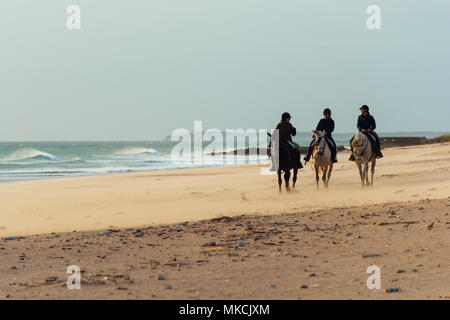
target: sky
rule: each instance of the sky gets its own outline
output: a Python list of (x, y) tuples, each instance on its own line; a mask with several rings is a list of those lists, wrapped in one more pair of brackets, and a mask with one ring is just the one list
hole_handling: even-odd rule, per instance
[[(210, 0), (1, 0), (0, 8), (0, 141), (67, 140), (150, 140), (164, 138), (177, 128), (192, 130), (194, 119), (203, 121), (204, 129), (273, 128), (284, 111), (290, 112), (298, 131), (309, 131), (315, 127), (325, 107), (331, 108), (336, 125), (336, 132), (354, 132), (360, 105), (367, 104), (376, 118), (379, 132), (420, 131), (449, 131), (450, 105), (449, 81), (450, 77), (450, 1), (446, 0)], [(81, 8), (81, 30), (68, 30), (66, 9), (73, 3)], [(381, 30), (369, 30), (366, 25), (368, 5), (378, 5), (381, 10)]]

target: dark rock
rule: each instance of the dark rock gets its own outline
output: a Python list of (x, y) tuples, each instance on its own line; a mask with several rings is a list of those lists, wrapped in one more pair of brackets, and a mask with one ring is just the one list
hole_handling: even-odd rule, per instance
[(381, 256), (380, 254), (372, 253), (364, 253), (362, 256), (362, 258), (366, 258), (377, 257)]
[(216, 243), (214, 242), (209, 242), (204, 244), (203, 243), (202, 247), (215, 247), (216, 245)]

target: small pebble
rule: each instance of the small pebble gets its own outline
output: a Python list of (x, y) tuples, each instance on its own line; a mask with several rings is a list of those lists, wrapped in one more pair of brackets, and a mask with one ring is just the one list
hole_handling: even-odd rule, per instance
[(157, 279), (160, 280), (166, 280), (166, 277), (160, 274), (158, 274)]

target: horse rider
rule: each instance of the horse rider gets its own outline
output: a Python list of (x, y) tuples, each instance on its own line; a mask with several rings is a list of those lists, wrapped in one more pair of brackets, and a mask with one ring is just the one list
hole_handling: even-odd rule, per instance
[[(337, 150), (336, 144), (332, 136), (332, 132), (334, 131), (335, 125), (334, 121), (331, 117), (331, 110), (327, 107), (323, 112), (323, 118), (319, 122), (316, 128), (316, 131), (326, 131), (326, 138), (332, 143), (331, 152), (331, 159), (333, 163), (337, 162), (336, 156)], [(309, 161), (313, 151), (314, 147), (313, 145), (315, 141), (315, 139), (311, 141), (309, 148), (308, 153), (304, 158), (306, 164)]]
[(292, 136), (296, 136), (296, 129), (291, 123), (291, 116), (288, 112), (284, 112), (281, 117), (281, 121), (277, 124), (276, 128), (279, 132), (279, 139), (280, 143), (285, 143), (291, 146), (296, 159), (298, 160), (298, 167), (301, 168), (303, 167), (300, 161), (300, 147), (296, 143), (292, 141)]
[[(359, 131), (367, 135), (371, 144), (373, 150), (377, 158), (382, 158), (383, 156), (381, 152), (381, 149), (379, 137), (374, 130), (376, 129), (376, 123), (374, 118), (369, 112), (369, 108), (366, 104), (360, 107), (361, 115), (359, 115), (357, 123), (357, 127)], [(349, 160), (351, 161), (355, 161), (353, 154), (353, 148), (352, 150), (352, 154)], [(350, 146), (352, 146), (352, 142), (354, 138), (353, 136), (350, 142)]]

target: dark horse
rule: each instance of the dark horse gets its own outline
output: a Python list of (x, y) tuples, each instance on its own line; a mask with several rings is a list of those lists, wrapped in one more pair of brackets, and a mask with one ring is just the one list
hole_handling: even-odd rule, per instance
[[(277, 172), (278, 176), (279, 191), (281, 192), (282, 178), (281, 179), (282, 170), (284, 173), (284, 178), (287, 191), (290, 191), (289, 183), (290, 175), (291, 175), (290, 170), (293, 169), (293, 187), (294, 189), (297, 180), (298, 166), (299, 159), (296, 159), (294, 152), (292, 148), (288, 143), (284, 141), (280, 141), (279, 146), (279, 159), (278, 163), (279, 163)], [(270, 158), (271, 154), (272, 138), (270, 140), (267, 151), (267, 154)], [(269, 133), (267, 133), (270, 138), (273, 136)]]

